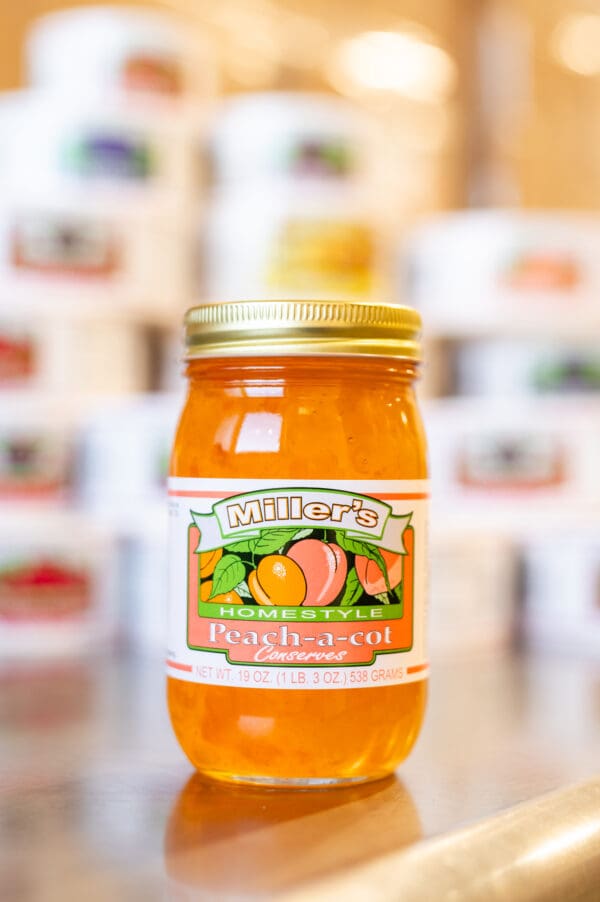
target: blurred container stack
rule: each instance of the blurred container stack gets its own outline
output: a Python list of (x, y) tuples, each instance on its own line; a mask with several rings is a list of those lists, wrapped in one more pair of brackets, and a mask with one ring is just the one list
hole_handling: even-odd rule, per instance
[[(279, 56), (285, 46), (296, 68), (280, 59), (272, 74), (232, 83), (249, 90), (215, 102), (217, 61), (225, 81), (262, 53), (244, 42), (247, 19), (219, 6), (198, 16), (211, 40), (192, 23), (144, 8), (90, 7), (53, 13), (35, 21), (26, 41), (27, 90), (0, 95), (0, 656), (69, 652), (113, 642), (156, 651), (162, 648), (165, 572), (164, 486), (170, 442), (183, 386), (179, 357), (181, 315), (195, 301), (276, 298), (390, 299), (415, 305), (424, 315), (427, 363), (423, 382), (433, 479), (431, 653), (509, 647), (523, 632), (528, 643), (587, 652), (600, 648), (600, 482), (597, 464), (600, 454), (600, 218), (593, 214), (489, 208), (442, 215), (404, 235), (416, 212), (464, 203), (468, 178), (477, 183), (477, 167), (467, 166), (468, 118), (478, 119), (467, 83), (476, 67), (462, 46), (477, 31), (473, 20), (463, 36), (449, 3), (446, 25), (433, 12), (425, 30), (407, 22), (384, 31), (321, 33), (323, 58), (306, 64), (313, 26), (295, 46), (299, 17), (276, 3), (265, 6)], [(502, 99), (492, 96), (484, 107), (504, 136)], [(402, 242), (402, 273), (395, 286), (390, 250)], [(482, 141), (480, 167), (484, 172), (495, 154)], [(504, 64), (487, 52), (495, 86)]]
[(149, 646), (162, 643), (159, 625), (164, 573), (145, 583), (129, 577), (140, 559), (163, 555), (164, 514), (157, 512), (178, 401), (170, 394), (140, 395), (161, 386), (162, 374), (176, 369), (159, 355), (193, 297), (192, 249), (202, 187), (201, 145), (214, 89), (214, 65), (198, 37), (167, 16), (150, 11), (102, 7), (58, 12), (35, 22), (25, 49), (30, 88), (0, 97), (0, 392), (0, 654), (20, 655), (77, 652), (119, 640)]
[[(452, 619), (455, 647), (481, 623), (481, 639), (507, 646), (521, 629), (528, 644), (587, 653), (600, 648), (600, 568), (594, 534), (600, 521), (600, 482), (597, 463), (600, 458), (600, 278), (597, 249), (600, 245), (600, 219), (591, 215), (487, 210), (451, 214), (418, 228), (406, 250), (404, 272), (407, 297), (422, 311), (430, 336), (432, 356), (437, 362), (426, 407), (434, 496), (432, 629), (434, 650), (442, 646)], [(493, 604), (496, 617), (486, 618), (485, 613)], [(472, 622), (469, 630), (460, 626), (466, 618)]]
[(166, 568), (166, 521), (164, 489), (170, 443), (183, 386), (178, 358), (182, 312), (201, 297), (215, 299), (294, 297), (370, 298), (387, 293), (389, 226), (374, 200), (378, 158), (374, 123), (352, 103), (325, 93), (254, 93), (213, 105), (216, 66), (198, 34), (166, 16), (145, 10), (94, 7), (51, 14), (33, 24), (25, 48), (29, 88), (0, 97), (0, 380), (4, 397), (0, 422), (0, 550), (6, 542), (5, 562), (0, 558), (0, 648), (20, 656), (68, 653), (119, 642), (138, 649), (162, 650)]

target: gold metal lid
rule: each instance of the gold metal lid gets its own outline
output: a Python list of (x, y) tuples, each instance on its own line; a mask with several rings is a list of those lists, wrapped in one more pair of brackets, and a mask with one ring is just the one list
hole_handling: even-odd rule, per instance
[(343, 356), (364, 355), (400, 358), (418, 362), (421, 358), (421, 318), (415, 310), (407, 307), (377, 303), (347, 301), (305, 300), (267, 300), (200, 304), (185, 314), (185, 358), (261, 356)]

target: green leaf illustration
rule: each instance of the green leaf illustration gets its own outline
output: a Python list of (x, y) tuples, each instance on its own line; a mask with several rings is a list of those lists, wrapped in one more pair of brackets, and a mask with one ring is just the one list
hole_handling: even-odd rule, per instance
[(297, 541), (308, 537), (313, 534), (314, 530), (311, 528), (305, 528), (299, 530), (292, 538)]
[(244, 580), (235, 587), (235, 591), (243, 598), (252, 598), (252, 595), (250, 591), (246, 581)]
[(336, 533), (336, 541), (343, 549), (356, 555), (362, 555), (376, 562), (382, 571), (388, 589), (390, 588), (389, 579), (386, 563), (379, 549), (367, 543), (346, 537), (345, 532), (338, 530)]
[(209, 600), (217, 595), (224, 594), (236, 588), (237, 585), (245, 579), (246, 569), (244, 564), (237, 555), (231, 554), (226, 554), (220, 559), (215, 568), (213, 575), (213, 585)]
[(381, 604), (389, 604), (390, 602), (389, 594), (387, 592), (383, 593), (379, 593), (374, 596)]
[(255, 555), (266, 555), (278, 550), (286, 543), (294, 538), (298, 532), (297, 527), (279, 527), (270, 529), (268, 528), (261, 530), (259, 538), (255, 540), (255, 544), (252, 550)]
[(277, 550), (291, 540), (297, 540), (308, 537), (315, 531), (311, 528), (283, 527), (263, 528), (258, 538), (239, 540), (225, 546), (226, 552), (240, 553), (251, 553), (257, 555), (265, 555)]
[(363, 588), (358, 578), (355, 568), (354, 567), (348, 572), (344, 593), (340, 602), (340, 606), (351, 606), (363, 595)]
[(241, 540), (231, 544), (225, 545), (225, 550), (228, 552), (241, 553), (248, 552), (252, 552), (256, 539), (250, 540)]

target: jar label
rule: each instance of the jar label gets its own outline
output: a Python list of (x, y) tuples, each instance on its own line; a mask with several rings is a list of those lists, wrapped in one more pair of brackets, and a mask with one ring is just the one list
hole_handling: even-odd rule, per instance
[(4, 387), (9, 386), (26, 384), (31, 381), (36, 374), (37, 364), (37, 349), (32, 337), (15, 332), (3, 326), (0, 332), (0, 386)]
[(121, 74), (121, 81), (124, 88), (129, 91), (146, 91), (155, 93), (175, 96), (182, 93), (182, 76), (176, 61), (164, 55), (158, 55), (146, 53), (136, 53), (125, 60)]
[(305, 291), (346, 292), (353, 294), (368, 294), (372, 291), (376, 259), (376, 248), (373, 230), (365, 223), (348, 221), (344, 222), (326, 219), (292, 218), (282, 224), (276, 235), (272, 255), (265, 275), (268, 286), (275, 291), (301, 292)]
[(305, 137), (291, 143), (287, 149), (286, 158), (282, 167), (287, 174), (296, 177), (305, 177), (340, 178), (349, 177), (357, 167), (351, 143), (345, 141), (339, 137), (329, 137)]
[(113, 275), (120, 266), (120, 255), (115, 236), (107, 224), (69, 216), (64, 217), (49, 215), (24, 215), (17, 218), (14, 224), (11, 237), (12, 263), (17, 269), (50, 275), (73, 275), (97, 278)]
[(22, 623), (45, 622), (57, 622), (80, 617), (88, 612), (93, 605), (92, 573), (80, 563), (72, 563), (48, 552), (31, 551), (16, 563), (12, 555), (6, 561), (0, 554), (0, 622)]
[(57, 434), (46, 434), (35, 431), (17, 430), (16, 432), (0, 433), (0, 499), (13, 499), (58, 496), (64, 491), (68, 483), (71, 455), (70, 443)]
[(582, 280), (582, 274), (579, 261), (571, 253), (558, 251), (551, 249), (530, 249), (524, 248), (517, 252), (513, 257), (508, 267), (503, 270), (501, 282), (510, 289), (521, 291), (569, 291), (575, 289)]
[(464, 442), (457, 461), (458, 483), (468, 488), (494, 488), (508, 490), (515, 488), (540, 488), (560, 485), (568, 478), (562, 443), (553, 435), (523, 433), (469, 435)]
[(127, 180), (145, 180), (153, 176), (154, 160), (153, 148), (147, 142), (133, 136), (122, 133), (98, 130), (85, 134), (66, 144), (62, 155), (65, 169), (87, 178), (111, 178)]
[(426, 599), (427, 481), (321, 481), (219, 480), (172, 477), (169, 481), (170, 509), (169, 639), (166, 670), (171, 677), (198, 683), (278, 689), (329, 689), (364, 688), (424, 680), (428, 672), (425, 641)]

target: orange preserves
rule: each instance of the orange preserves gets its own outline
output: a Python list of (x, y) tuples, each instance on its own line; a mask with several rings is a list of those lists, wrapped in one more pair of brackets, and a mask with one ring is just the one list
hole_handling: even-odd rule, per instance
[(269, 785), (306, 786), (367, 781), (388, 775), (406, 757), (417, 738), (424, 714), (428, 668), (425, 647), (425, 568), (427, 474), (425, 440), (413, 389), (419, 359), (418, 316), (404, 307), (316, 302), (209, 304), (191, 311), (187, 318), (188, 393), (173, 448), (170, 473), (171, 528), (168, 675), (168, 703), (173, 728), (185, 753), (200, 772), (219, 779)]

